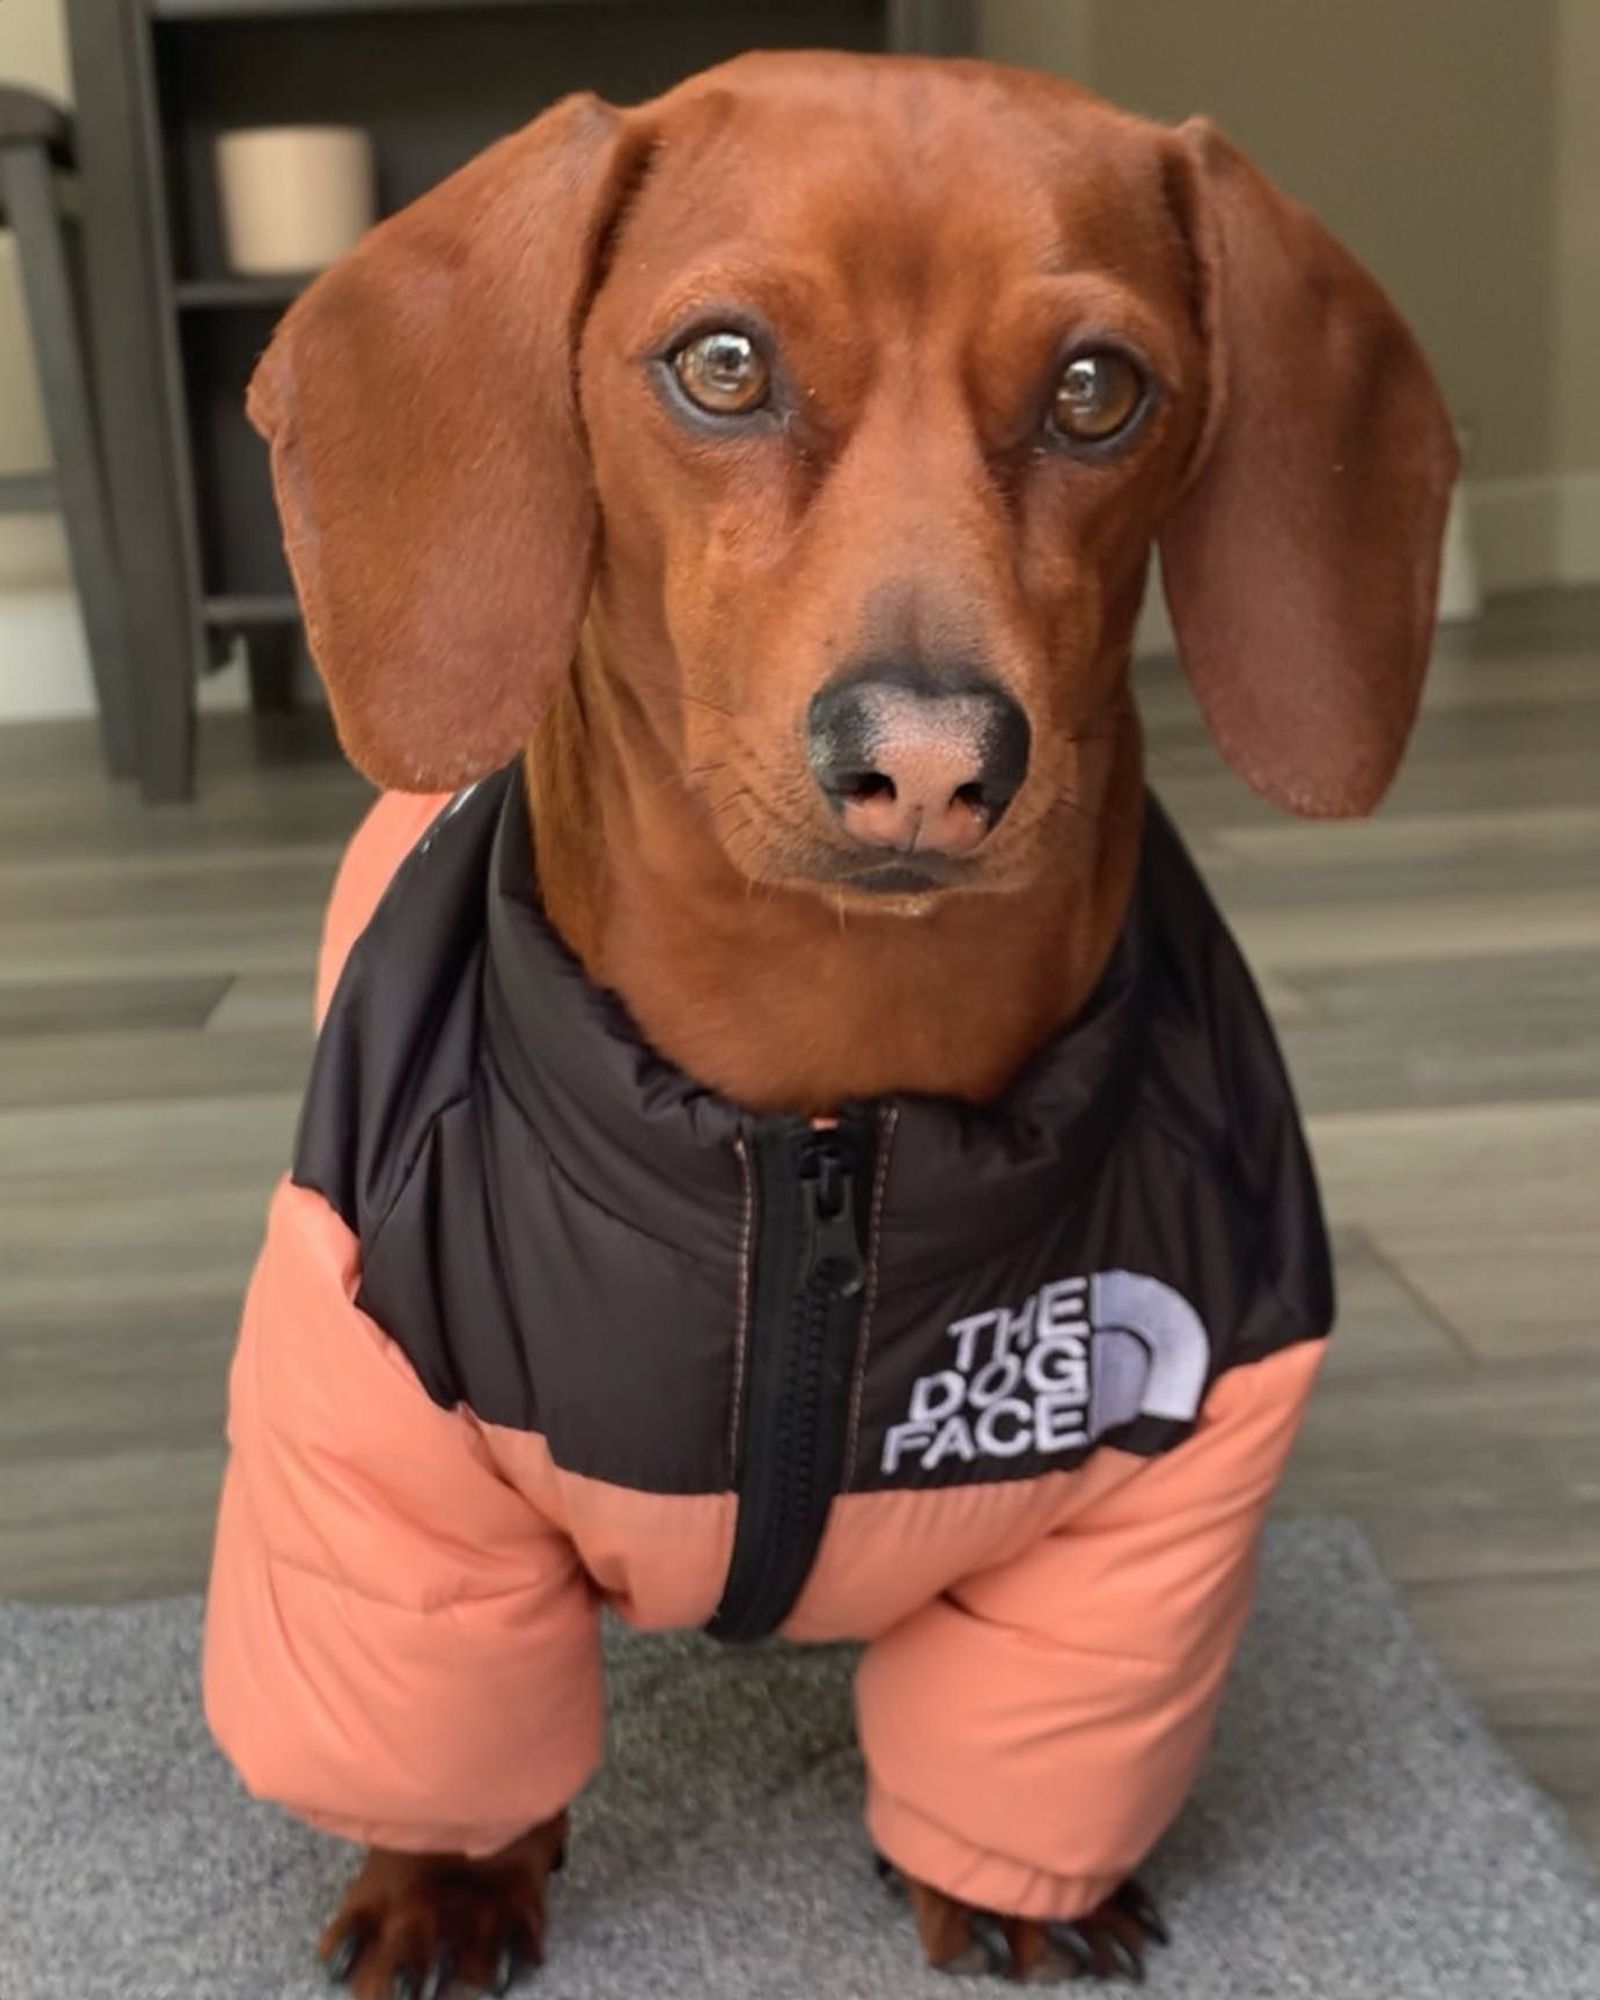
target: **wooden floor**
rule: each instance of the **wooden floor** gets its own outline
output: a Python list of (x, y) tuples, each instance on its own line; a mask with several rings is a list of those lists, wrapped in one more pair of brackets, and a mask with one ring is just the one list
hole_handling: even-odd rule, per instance
[[(1510, 600), (1469, 636), (1445, 638), (1410, 766), (1388, 808), (1372, 824), (1325, 828), (1276, 817), (1218, 768), (1171, 669), (1144, 674), (1154, 779), (1185, 829), (1260, 970), (1303, 1096), (1337, 1234), (1344, 1310), (1330, 1370), (1284, 1496), (1287, 1508), (1345, 1510), (1365, 1522), (1424, 1629), (1515, 1750), (1563, 1799), (1600, 1853), (1600, 594)], [(150, 810), (106, 786), (82, 725), (0, 731), (0, 1594), (91, 1600), (193, 1589), (202, 1582), (216, 1481), (226, 1353), (269, 1182), (285, 1162), (307, 1053), (307, 996), (317, 919), (337, 849), (365, 795), (304, 720), (263, 740), (236, 718), (208, 723), (198, 805)]]

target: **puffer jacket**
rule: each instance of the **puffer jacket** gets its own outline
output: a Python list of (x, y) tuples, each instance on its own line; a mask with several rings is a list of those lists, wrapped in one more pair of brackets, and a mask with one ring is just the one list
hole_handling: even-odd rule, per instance
[(512, 769), (450, 801), (389, 795), (374, 807), (342, 864), (324, 935), (319, 1042), (292, 1169), (275, 1193), (231, 1379), (230, 1449), (209, 1603), (204, 1684), (212, 1729), (252, 1789), (353, 1840), (487, 1854), (572, 1801), (602, 1756), (601, 1606), (645, 1627), (704, 1625), (723, 1638), (865, 1639), (857, 1696), (873, 1838), (903, 1870), (977, 1904), (1024, 1915), (1078, 1915), (1140, 1863), (1189, 1789), (1248, 1607), (1256, 1537), (1318, 1365), (1333, 1306), (1326, 1241), (1305, 1145), (1271, 1032), (1237, 951), (1160, 807), (1149, 803), (1136, 891), (1113, 961), (1084, 1013), (991, 1108), (912, 1096), (844, 1106), (830, 1125), (750, 1114), (679, 1073), (644, 1044), (614, 997), (593, 988), (540, 916), (521, 774)]

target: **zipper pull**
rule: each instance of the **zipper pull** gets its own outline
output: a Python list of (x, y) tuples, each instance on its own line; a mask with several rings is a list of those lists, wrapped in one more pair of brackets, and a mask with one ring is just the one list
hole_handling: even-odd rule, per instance
[(803, 1281), (824, 1284), (838, 1299), (848, 1299), (861, 1291), (865, 1273), (864, 1255), (856, 1226), (853, 1177), (836, 1145), (828, 1142), (813, 1154), (818, 1171), (802, 1174), (801, 1188), (806, 1228), (806, 1250)]

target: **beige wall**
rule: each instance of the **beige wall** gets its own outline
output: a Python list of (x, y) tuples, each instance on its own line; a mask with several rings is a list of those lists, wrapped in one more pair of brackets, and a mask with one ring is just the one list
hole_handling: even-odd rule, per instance
[(1282, 185), (1306, 201), (1374, 269), (1416, 325), (1436, 363), (1457, 416), (1473, 432), (1472, 475), (1483, 480), (1600, 468), (1600, 399), (1593, 384), (1600, 325), (1600, 5), (1591, 0), (1134, 0), (986, 0), (986, 41), (994, 53), (1072, 72), (1112, 99), (1167, 121), (1204, 110), (1228, 130)]
[[(8, 234), (0, 233), (0, 471), (35, 469), (45, 461), (46, 452), (22, 310), (13, 245)], [(61, 0), (0, 0), (0, 79), (39, 88), (61, 97), (67, 94), (67, 64)]]
[(1562, 0), (1556, 56), (1558, 131), (1554, 233), (1555, 271), (1556, 407), (1559, 417), (1558, 460), (1565, 465), (1600, 467), (1600, 5), (1594, 0)]

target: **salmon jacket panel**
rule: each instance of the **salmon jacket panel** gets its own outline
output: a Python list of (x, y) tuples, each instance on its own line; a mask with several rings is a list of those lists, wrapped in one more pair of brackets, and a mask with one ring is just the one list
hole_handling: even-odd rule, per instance
[(355, 1841), (488, 1854), (570, 1803), (602, 1755), (601, 1607), (648, 1627), (702, 1625), (721, 1639), (865, 1640), (857, 1699), (872, 1836), (904, 1871), (973, 1903), (1023, 1915), (1078, 1916), (1140, 1863), (1182, 1802), (1205, 1747), (1249, 1599), (1258, 1530), (1314, 1378), (1333, 1311), (1328, 1251), (1312, 1170), (1275, 1041), (1238, 952), (1160, 806), (1149, 801), (1137, 888), (1114, 957), (1086, 1010), (991, 1107), (910, 1095), (841, 1106), (835, 1123), (756, 1116), (699, 1085), (646, 1046), (615, 996), (592, 986), (540, 914), (523, 779), (515, 767), (451, 800), (383, 797), (351, 843), (328, 914), (319, 987), (323, 1019), (292, 1169), (275, 1194), (231, 1378), (230, 1449), (208, 1607), (205, 1682), (210, 1723), (250, 1788)]

